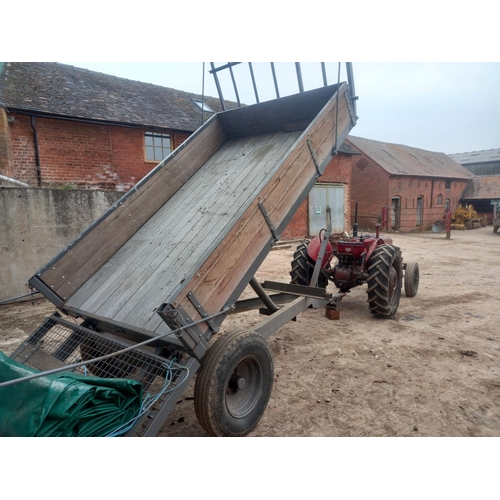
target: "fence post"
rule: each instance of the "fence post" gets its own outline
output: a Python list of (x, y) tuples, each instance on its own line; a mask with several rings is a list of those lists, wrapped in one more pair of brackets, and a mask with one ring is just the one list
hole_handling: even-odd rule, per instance
[(382, 209), (382, 228), (385, 228), (383, 229), (388, 230), (387, 211), (387, 206), (383, 206)]
[(451, 212), (449, 209), (446, 213), (446, 239), (450, 239), (451, 233)]

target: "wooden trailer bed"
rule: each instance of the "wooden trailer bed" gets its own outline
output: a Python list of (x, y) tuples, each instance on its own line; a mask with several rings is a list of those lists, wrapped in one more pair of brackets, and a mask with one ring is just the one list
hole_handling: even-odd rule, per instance
[(126, 331), (156, 335), (168, 332), (169, 328), (156, 311), (162, 304), (169, 303), (175, 308), (182, 307), (193, 321), (204, 318), (195, 304), (201, 304), (207, 314), (214, 314), (227, 305), (235, 302), (332, 157), (332, 148), (342, 142), (356, 122), (346, 84), (340, 84), (338, 94), (334, 85), (268, 102), (216, 114), (192, 136), (106, 212), (103, 216), (33, 277), (29, 282), (66, 313)]

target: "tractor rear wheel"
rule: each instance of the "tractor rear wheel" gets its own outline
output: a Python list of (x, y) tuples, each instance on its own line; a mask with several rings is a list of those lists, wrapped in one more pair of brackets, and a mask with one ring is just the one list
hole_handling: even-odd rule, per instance
[[(297, 248), (294, 254), (291, 264), (291, 284), (295, 284), (309, 286), (313, 274), (315, 263), (307, 253), (307, 248), (309, 241), (301, 243)], [(318, 277), (318, 287), (322, 288), (326, 288), (328, 284), (328, 279), (321, 272)]]
[(404, 283), (405, 293), (407, 297), (412, 297), (416, 296), (418, 290), (419, 282), (419, 267), (417, 262), (408, 262), (406, 266), (404, 278)]
[(207, 352), (203, 359), (202, 365), (195, 382), (194, 402), (197, 419), (204, 430), (211, 436), (243, 436), (251, 431), (259, 422), (267, 406), (272, 390), (274, 374), (274, 364), (271, 350), (265, 338), (256, 332), (248, 330), (240, 330), (224, 334)]
[(402, 258), (400, 249), (392, 245), (380, 245), (373, 253), (368, 263), (368, 300), (370, 311), (373, 315), (383, 318), (389, 318), (393, 317), (398, 308), (401, 295), (402, 281)]

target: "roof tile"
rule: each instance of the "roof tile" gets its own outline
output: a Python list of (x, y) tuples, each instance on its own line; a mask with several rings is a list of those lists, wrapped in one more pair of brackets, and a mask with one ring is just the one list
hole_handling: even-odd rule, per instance
[[(188, 132), (196, 130), (201, 124), (201, 110), (191, 99), (202, 99), (200, 95), (160, 86), (108, 75), (59, 63), (33, 62), (11, 62), (4, 64), (0, 79), (0, 101), (6, 108), (85, 119), (164, 128)], [(205, 101), (215, 112), (222, 111), (219, 99), (205, 96)], [(238, 107), (236, 103), (225, 101), (228, 109)], [(210, 117), (210, 113), (204, 112), (205, 121)]]
[(428, 151), (403, 145), (389, 143), (366, 139), (349, 135), (347, 139), (353, 145), (371, 158), (390, 174), (395, 175), (449, 178), (469, 179), (475, 176), (464, 167), (453, 160), (447, 155), (443, 153)]

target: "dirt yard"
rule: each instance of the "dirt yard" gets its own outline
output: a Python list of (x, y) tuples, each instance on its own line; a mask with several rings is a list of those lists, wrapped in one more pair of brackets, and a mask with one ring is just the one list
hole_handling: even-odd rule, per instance
[[(376, 319), (369, 314), (365, 287), (354, 289), (342, 302), (340, 320), (328, 320), (323, 309), (306, 311), (269, 338), (274, 357), (275, 376), (272, 396), (263, 418), (251, 436), (500, 436), (500, 236), (489, 226), (469, 231), (452, 231), (452, 240), (446, 240), (443, 233), (393, 235), (394, 243), (402, 249), (404, 262), (417, 261), (420, 268), (420, 287), (416, 297), (408, 298), (403, 295), (396, 316), (390, 320)], [(8, 354), (55, 308), (44, 300), (0, 306), (0, 350)], [(160, 436), (205, 436), (195, 417), (192, 383), (161, 430)], [(292, 249), (273, 250), (257, 274), (257, 278), (288, 282)], [(261, 319), (257, 313), (251, 312), (228, 318), (223, 325), (224, 331), (251, 326)]]

